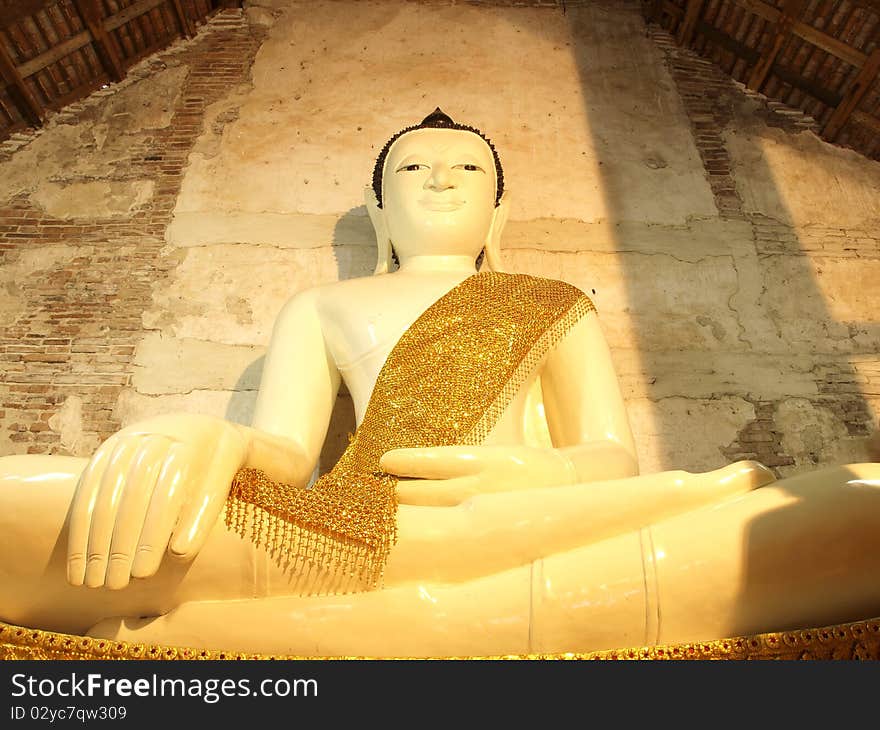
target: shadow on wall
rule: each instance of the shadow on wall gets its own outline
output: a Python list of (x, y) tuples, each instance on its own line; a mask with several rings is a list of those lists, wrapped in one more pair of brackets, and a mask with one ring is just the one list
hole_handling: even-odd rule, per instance
[[(361, 277), (371, 275), (375, 264), (375, 257), (368, 257), (369, 265), (367, 269), (357, 263), (357, 258), (348, 258), (341, 255), (345, 246), (352, 246), (352, 239), (375, 251), (376, 247), (374, 234), (365, 206), (359, 206), (349, 210), (339, 218), (334, 229), (333, 244), (333, 252), (337, 267), (339, 280)], [(344, 382), (340, 386), (332, 413), (316, 471), (317, 476), (324, 474), (334, 466), (348, 445), (350, 436), (357, 429), (353, 401)], [(365, 170), (365, 179), (372, 172)]]
[(244, 369), (236, 382), (224, 415), (226, 420), (242, 424), (251, 424), (253, 416), (256, 397), (256, 392), (253, 388), (253, 384), (261, 381), (263, 367), (265, 360), (265, 356), (260, 356)]
[[(719, 266), (732, 267), (738, 292), (747, 286), (736, 264), (746, 263), (754, 280), (755, 302), (719, 299), (716, 307), (690, 312), (692, 323), (720, 321), (733, 310), (744, 336), (722, 339), (709, 353), (694, 345), (692, 361), (709, 360), (712, 368), (735, 373), (732, 394), (755, 405), (755, 420), (743, 424), (735, 444), (719, 449), (725, 459), (754, 458), (776, 469), (796, 464), (781, 444), (783, 424), (777, 422), (779, 409), (787, 404), (784, 393), (799, 393), (804, 385), (794, 380), (803, 373), (816, 382), (811, 407), (830, 411), (845, 427), (844, 436), (867, 437), (870, 411), (847, 355), (876, 353), (879, 330), (873, 323), (836, 321), (819, 284), (812, 259), (800, 237), (783, 191), (772, 186), (782, 172), (771, 168), (763, 155), (739, 174), (770, 182), (770, 208), (780, 212), (772, 221), (745, 209), (741, 184), (753, 184), (751, 179), (736, 179), (726, 134), (740, 121), (734, 112), (745, 96), (730, 81), (699, 85), (678, 55), (669, 70), (683, 104), (718, 209), (715, 217), (720, 227), (727, 221), (740, 221), (752, 228), (753, 247), (740, 250), (738, 257), (718, 257)], [(835, 623), (880, 615), (880, 592), (872, 576), (849, 574), (859, 552), (880, 550), (880, 483), (867, 484), (851, 469), (839, 466), (826, 469), (818, 481), (808, 472), (823, 457), (819, 453), (800, 467), (809, 474), (776, 483), (753, 504), (776, 492), (783, 497), (750, 514), (731, 508), (730, 546), (742, 550), (742, 563), (730, 577), (741, 584), (726, 620), (730, 635)], [(612, 24), (601, 5), (572, 8), (569, 12), (574, 51), (581, 76), (586, 119), (595, 138), (608, 214), (614, 222), (624, 222), (633, 209), (628, 182), (620, 177), (633, 170), (618, 163), (632, 157), (631, 138), (617, 127), (621, 117), (596, 114), (614, 104), (615, 90), (601, 74), (602, 45), (623, 45), (627, 39), (614, 35), (633, 32), (626, 24)], [(699, 280), (644, 280), (646, 268), (633, 266), (633, 242), (618, 240), (621, 276), (635, 316), (633, 328), (642, 371), (651, 381), (675, 378), (670, 354), (679, 344), (672, 338), (664, 345), (651, 336), (670, 324), (662, 318), (662, 309), (674, 312), (680, 288), (699, 286)], [(760, 380), (742, 369), (742, 363), (762, 354), (783, 364), (769, 394)], [(652, 311), (638, 311), (646, 286), (665, 299)], [(824, 375), (831, 369), (837, 381), (850, 381), (853, 387), (828, 394)], [(711, 563), (721, 542), (707, 540), (701, 557)], [(634, 124), (650, 125), (651, 113), (643, 108), (629, 116)], [(658, 428), (661, 454), (675, 451), (666, 431)], [(640, 77), (645, 60), (633, 50), (631, 74)], [(840, 329), (867, 334), (860, 342), (851, 336), (841, 343)], [(674, 268), (651, 267), (652, 275), (662, 276)], [(656, 399), (652, 401), (655, 421), (663, 418)], [(776, 616), (776, 625), (766, 625), (767, 616)]]
[[(358, 257), (344, 256), (355, 244), (375, 248), (372, 228), (364, 206), (359, 206), (348, 211), (339, 218), (334, 229), (333, 250), (339, 280), (361, 277), (371, 274), (372, 269), (367, 271), (358, 263)], [(353, 403), (346, 386), (342, 383), (335, 403), (319, 460), (316, 474), (320, 475), (330, 470), (337, 461), (347, 446), (349, 437), (356, 429)], [(252, 422), (257, 395), (251, 384), (260, 382), (266, 356), (260, 356), (243, 371), (237, 380), (226, 409), (225, 419), (246, 425)]]
[[(637, 12), (599, 4), (568, 9), (572, 45), (581, 79), (585, 116), (595, 143), (601, 189), (612, 232), (635, 230), (636, 236), (617, 240), (619, 271), (632, 320), (633, 346), (646, 382), (659, 384), (646, 392), (663, 468), (708, 468), (739, 459), (756, 458), (775, 470), (804, 468), (864, 458), (856, 440), (867, 436), (871, 415), (848, 354), (877, 353), (880, 331), (873, 323), (837, 321), (816, 278), (823, 274), (808, 246), (803, 245), (785, 197), (794, 184), (787, 179), (787, 190), (774, 189), (774, 180), (783, 173), (761, 155), (743, 162), (743, 150), (757, 147), (747, 133), (766, 126), (758, 120), (745, 95), (725, 75), (688, 61), (688, 51), (667, 49), (667, 68), (653, 69), (664, 50), (631, 38), (647, 33)], [(688, 144), (700, 157), (703, 189), (707, 182), (717, 210), (676, 223), (665, 219), (663, 208), (680, 209), (682, 191), (663, 168), (682, 163), (684, 152), (670, 148), (670, 139), (657, 131), (675, 134), (681, 111), (665, 108), (663, 90), (672, 80), (693, 134)], [(694, 449), (682, 439), (703, 439), (708, 432), (682, 430), (666, 384), (688, 382), (680, 371), (692, 364), (696, 394), (681, 385), (677, 393), (698, 408), (716, 409), (703, 419), (722, 420), (721, 402), (726, 399), (741, 427), (731, 443), (717, 442), (717, 463), (687, 464)], [(705, 241), (705, 253), (653, 248), (646, 227), (668, 225), (670, 239), (685, 226), (697, 247)], [(821, 435), (830, 438), (815, 422), (835, 423), (849, 450), (827, 449), (800, 426), (794, 396)], [(743, 205), (744, 188), (760, 189), (761, 202)], [(779, 134), (777, 144), (797, 146), (794, 134)], [(728, 251), (723, 247), (732, 230), (737, 235)], [(825, 269), (825, 280), (833, 280), (832, 261)], [(629, 78), (639, 94), (621, 86)], [(784, 444), (784, 436), (804, 445)], [(713, 297), (712, 286), (726, 287)]]

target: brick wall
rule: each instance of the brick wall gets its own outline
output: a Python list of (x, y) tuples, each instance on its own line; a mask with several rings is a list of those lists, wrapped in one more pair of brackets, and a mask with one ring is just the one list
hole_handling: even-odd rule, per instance
[[(835, 261), (852, 258), (876, 258), (880, 252), (880, 234), (875, 230), (823, 226), (797, 227), (759, 214), (746, 212), (733, 175), (731, 156), (725, 141), (725, 131), (737, 123), (733, 109), (751, 101), (753, 117), (767, 126), (780, 128), (791, 134), (807, 131), (818, 133), (819, 125), (802, 111), (768, 99), (733, 80), (712, 63), (689, 50), (679, 47), (669, 33), (654, 24), (648, 27), (649, 36), (663, 52), (690, 121), (694, 138), (721, 217), (747, 221), (751, 226), (756, 255), (760, 261), (772, 256), (786, 256), (804, 260), (817, 256)], [(815, 408), (828, 413), (851, 437), (866, 437), (880, 428), (872, 415), (868, 400), (880, 396), (880, 379), (876, 355), (871, 354), (844, 360), (814, 355), (812, 365), (817, 395), (808, 399)], [(752, 393), (743, 397), (754, 406), (755, 418), (743, 426), (735, 440), (720, 449), (727, 459), (756, 459), (775, 469), (821, 463), (823, 459), (819, 448), (805, 448), (799, 453), (788, 453), (783, 444), (783, 433), (793, 425), (780, 423), (779, 412), (786, 398), (766, 399)]]
[[(143, 331), (141, 316), (151, 300), (152, 287), (177, 263), (174, 255), (163, 254), (164, 236), (176, 199), (189, 152), (201, 129), (204, 109), (234, 85), (246, 80), (263, 31), (248, 24), (241, 10), (225, 10), (213, 18), (192, 41), (181, 43), (133, 69), (125, 85), (132, 84), (163, 67), (168, 54), (187, 67), (186, 79), (169, 126), (150, 134), (110, 171), (105, 180), (125, 180), (134, 176), (155, 181), (151, 202), (128, 218), (56, 219), (29, 203), (26, 194), (6, 202), (0, 210), (0, 267), (59, 245), (73, 248), (59, 265), (43, 268), (7, 286), (8, 294), (18, 300), (17, 312), (4, 316), (0, 342), (0, 453), (86, 453), (120, 427), (112, 414), (121, 389), (130, 383), (132, 355)], [(113, 86), (66, 110), (52, 121), (56, 125), (88, 123), (90, 110), (118, 91)], [(18, 134), (0, 148), (0, 163), (28, 144), (34, 135)], [(62, 428), (65, 416), (74, 424), (71, 429)]]

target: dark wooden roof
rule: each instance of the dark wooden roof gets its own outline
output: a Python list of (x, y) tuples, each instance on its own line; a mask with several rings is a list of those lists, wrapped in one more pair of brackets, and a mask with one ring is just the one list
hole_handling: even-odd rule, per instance
[(48, 111), (58, 109), (87, 95), (104, 84), (121, 80), (130, 66), (181, 37), (192, 37), (197, 26), (217, 9), (239, 4), (228, 0), (0, 0), (0, 141), (19, 129), (42, 124)]
[(880, 158), (880, 0), (645, 0), (644, 9), (648, 20), (658, 23), (675, 34), (677, 42), (712, 60), (734, 78), (768, 97), (804, 111), (819, 123), (822, 135), (826, 140), (852, 148), (873, 159)]

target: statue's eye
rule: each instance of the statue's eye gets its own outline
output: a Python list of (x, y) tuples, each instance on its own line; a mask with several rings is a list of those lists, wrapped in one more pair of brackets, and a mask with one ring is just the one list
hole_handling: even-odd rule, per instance
[(475, 164), (469, 163), (464, 163), (456, 166), (457, 167), (466, 171), (482, 171), (482, 168)]
[(426, 165), (415, 163), (406, 165), (398, 169), (398, 171), (406, 171), (411, 172), (420, 170), (427, 167)]

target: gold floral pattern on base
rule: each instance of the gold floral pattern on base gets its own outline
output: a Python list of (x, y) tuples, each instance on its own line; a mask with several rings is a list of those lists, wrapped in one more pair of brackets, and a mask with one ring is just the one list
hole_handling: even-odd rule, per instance
[[(817, 628), (771, 633), (694, 643), (608, 650), (595, 652), (517, 655), (485, 657), (432, 657), (436, 659), (484, 660), (489, 659), (533, 660), (880, 660), (880, 617), (868, 620)], [(191, 648), (141, 644), (92, 638), (25, 628), (0, 622), (0, 659), (9, 660), (294, 660), (383, 659), (387, 657), (319, 657), (252, 654)]]

